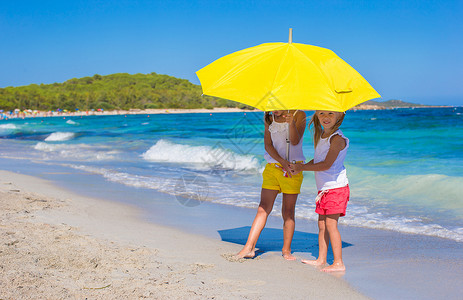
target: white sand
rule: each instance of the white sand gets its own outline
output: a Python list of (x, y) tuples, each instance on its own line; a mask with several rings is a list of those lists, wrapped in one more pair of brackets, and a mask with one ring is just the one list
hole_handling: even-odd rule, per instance
[(263, 255), (258, 259), (232, 262), (227, 259), (231, 253), (236, 253), (241, 246), (182, 232), (178, 230), (148, 223), (142, 221), (142, 212), (132, 207), (96, 199), (86, 198), (56, 187), (41, 179), (0, 170), (0, 299), (135, 299), (139, 298), (162, 299), (366, 299), (341, 279), (319, 271), (298, 261), (286, 262), (280, 255), (273, 253)]

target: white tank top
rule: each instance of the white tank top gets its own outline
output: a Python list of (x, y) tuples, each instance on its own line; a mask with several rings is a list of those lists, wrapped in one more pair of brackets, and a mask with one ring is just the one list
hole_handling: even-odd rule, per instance
[(340, 151), (335, 161), (332, 166), (328, 170), (324, 171), (318, 171), (314, 172), (316, 182), (317, 190), (321, 191), (324, 190), (337, 188), (347, 186), (348, 184), (348, 180), (345, 167), (343, 163), (346, 156), (347, 150), (349, 146), (349, 139), (343, 135), (342, 130), (338, 130), (326, 139), (320, 138), (314, 153), (314, 163), (316, 163), (324, 161), (329, 150), (330, 146), (330, 139), (335, 135), (339, 135), (346, 140), (346, 144), (345, 148)]
[[(286, 159), (286, 149), (287, 145), (286, 140), (289, 130), (289, 124), (285, 122), (280, 123), (275, 121), (273, 117), (273, 122), (269, 126), (269, 131), (271, 135), (272, 141), (273, 146), (277, 152), (282, 158)], [(289, 162), (296, 161), (305, 161), (305, 158), (303, 154), (302, 147), (303, 138), (302, 137), (297, 145), (292, 145), (290, 142)], [(264, 157), (268, 163), (279, 163), (265, 151)]]

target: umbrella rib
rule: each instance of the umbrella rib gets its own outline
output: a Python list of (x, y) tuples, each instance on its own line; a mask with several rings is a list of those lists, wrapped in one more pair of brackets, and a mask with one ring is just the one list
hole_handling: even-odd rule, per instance
[[(213, 90), (217, 87), (220, 87), (222, 84), (222, 82), (226, 81), (230, 78), (236, 76), (237, 70), (241, 69), (247, 64), (243, 62), (239, 64), (230, 69), (226, 72), (218, 79), (212, 84), (211, 85), (208, 90)], [(272, 92), (276, 76), (273, 78), (271, 86), (271, 91), (262, 97), (263, 98), (265, 97)], [(247, 50), (248, 49), (244, 49), (239, 51), (237, 52), (239, 52)], [(233, 53), (226, 56), (225, 57), (226, 57), (235, 53)], [(252, 48), (255, 48), (259, 46), (256, 46)], [(203, 93), (207, 95), (207, 92)], [(271, 49), (269, 50), (273, 50), (275, 49)], [(232, 101), (236, 101), (238, 100), (234, 100)]]
[(285, 53), (283, 59), (281, 59), (281, 60), (278, 67), (276, 71), (273, 79), (271, 85), (270, 92), (265, 95), (264, 97), (268, 95), (273, 94), (274, 86), (276, 79), (280, 73), (281, 67), (287, 56), (288, 55), (289, 47), (290, 44), (287, 44)]
[[(324, 72), (323, 73), (320, 69), (314, 62), (310, 59), (299, 49), (295, 46), (293, 47), (300, 53), (302, 57), (312, 65), (316, 67), (315, 68), (324, 79), (325, 77), (325, 81), (323, 82), (330, 82), (331, 77), (330, 79)], [(332, 51), (328, 49), (324, 48), (321, 49), (323, 49), (332, 52), (337, 58), (337, 55)], [(311, 47), (315, 47), (317, 46), (313, 46)], [(318, 47), (316, 48), (320, 48), (322, 47)], [(333, 95), (335, 95), (334, 92)], [(330, 89), (331, 91), (331, 86)], [(332, 90), (331, 92), (333, 92)]]

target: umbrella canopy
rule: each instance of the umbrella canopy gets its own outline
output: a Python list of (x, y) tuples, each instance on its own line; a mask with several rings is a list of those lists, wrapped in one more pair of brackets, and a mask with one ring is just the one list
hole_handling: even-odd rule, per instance
[(292, 43), (290, 38), (290, 43), (266, 43), (239, 51), (222, 57), (196, 72), (202, 86), (203, 94), (237, 101), (264, 111), (281, 110), (312, 110), (345, 111), (358, 104), (380, 96), (366, 80), (354, 69), (331, 50), (306, 44)]

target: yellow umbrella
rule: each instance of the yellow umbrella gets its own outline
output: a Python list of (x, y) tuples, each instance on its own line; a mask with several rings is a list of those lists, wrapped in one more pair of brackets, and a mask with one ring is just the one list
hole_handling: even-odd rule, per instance
[(315, 46), (296, 43), (292, 43), (292, 32), (290, 28), (289, 43), (266, 43), (229, 54), (215, 61), (196, 72), (202, 86), (203, 94), (233, 100), (265, 111), (278, 110), (314, 110), (345, 111), (358, 104), (380, 96), (359, 73), (339, 57), (331, 50)]

